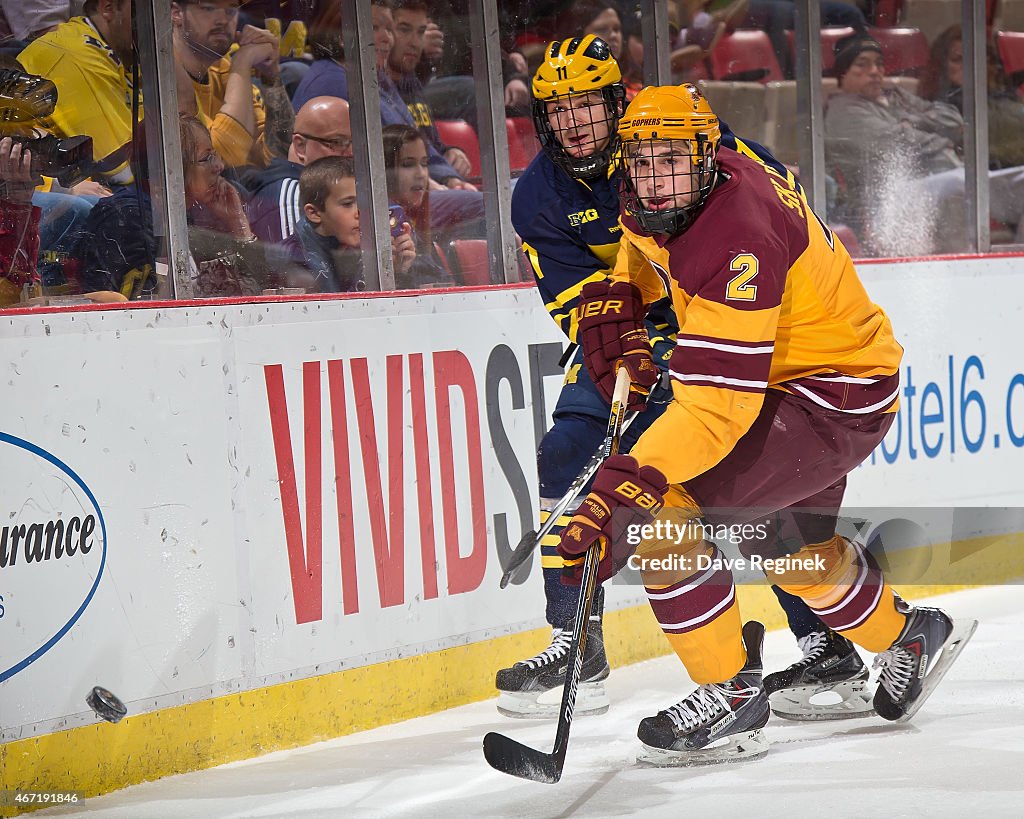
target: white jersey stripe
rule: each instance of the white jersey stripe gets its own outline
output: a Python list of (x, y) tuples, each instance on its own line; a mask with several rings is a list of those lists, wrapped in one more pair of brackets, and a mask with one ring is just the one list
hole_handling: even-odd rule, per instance
[(728, 596), (722, 601), (711, 609), (698, 617), (680, 623), (672, 624), (660, 623), (662, 629), (667, 631), (688, 628), (710, 621), (720, 612), (726, 608), (732, 603), (735, 598), (735, 586), (730, 588)]
[(861, 408), (840, 408), (833, 405), (814, 393), (798, 384), (791, 382), (787, 382), (785, 386), (798, 392), (811, 400), (815, 403), (821, 406), (835, 411), (852, 414), (866, 414), (889, 406), (898, 397), (900, 390), (900, 386), (886, 398), (874, 404)]
[(767, 381), (755, 381), (731, 378), (723, 376), (698, 374), (682, 374), (670, 369), (671, 377), (683, 382), (702, 381), (708, 381), (719, 384), (743, 387), (767, 389)]
[(808, 376), (808, 380), (822, 381), (828, 383), (838, 382), (843, 383), (866, 384), (872, 384), (877, 383), (881, 379), (875, 378), (864, 378), (848, 376), (840, 376)]
[(774, 351), (774, 344), (757, 347), (747, 347), (717, 342), (686, 338), (679, 338), (676, 346), (683, 347), (705, 348), (746, 355), (772, 354)]
[(877, 608), (883, 588), (883, 583), (878, 584), (874, 598), (871, 604), (863, 613), (860, 617), (849, 623), (832, 627), (834, 631), (845, 631), (856, 627), (865, 621)]
[(835, 613), (843, 608), (855, 597), (862, 587), (868, 571), (867, 563), (862, 563), (856, 580), (849, 590), (841, 599), (837, 604), (827, 609), (814, 609), (815, 613), (819, 615), (827, 615)]
[(647, 595), (650, 600), (661, 600), (670, 599), (681, 595), (693, 590), (705, 582), (714, 574), (720, 570), (713, 568), (709, 568), (689, 583), (677, 589), (665, 592), (656, 592), (648, 590)]

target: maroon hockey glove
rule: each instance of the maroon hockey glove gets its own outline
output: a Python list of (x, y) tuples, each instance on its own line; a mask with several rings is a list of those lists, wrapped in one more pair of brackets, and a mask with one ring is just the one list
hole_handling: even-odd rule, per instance
[[(635, 550), (625, 536), (628, 526), (652, 522), (662, 507), (669, 484), (663, 474), (653, 466), (640, 467), (635, 459), (628, 455), (615, 455), (608, 458), (597, 472), (592, 489), (563, 531), (557, 549), (565, 562), (561, 581), (568, 585), (580, 585), (585, 555), (592, 543), (600, 542), (600, 562), (597, 582), (602, 582), (617, 573), (626, 563)], [(614, 530), (611, 516), (616, 511)]]
[(611, 401), (618, 366), (625, 366), (630, 376), (631, 386), (627, 409), (640, 411), (644, 408), (649, 391), (658, 381), (658, 370), (653, 360), (650, 343), (643, 321), (645, 311), (640, 292), (631, 282), (605, 280), (584, 285), (576, 310), (578, 319), (578, 338), (583, 348), (585, 364), (593, 382), (606, 401)]

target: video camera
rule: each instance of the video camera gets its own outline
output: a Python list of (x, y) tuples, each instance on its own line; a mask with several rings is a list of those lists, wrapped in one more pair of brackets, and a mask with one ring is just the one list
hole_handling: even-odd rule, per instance
[(69, 188), (89, 177), (94, 167), (92, 141), (90, 136), (76, 136), (68, 138), (60, 138), (31, 128), (32, 124), (52, 114), (59, 96), (53, 81), (15, 69), (0, 69), (0, 136), (10, 138), (32, 153), (32, 171), (45, 176), (55, 177), (63, 187)]

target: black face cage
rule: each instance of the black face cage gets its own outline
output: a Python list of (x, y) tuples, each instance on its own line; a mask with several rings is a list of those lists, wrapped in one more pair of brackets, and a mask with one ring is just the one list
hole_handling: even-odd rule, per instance
[[(705, 134), (697, 134), (695, 140), (670, 139), (660, 140), (648, 139), (629, 141), (624, 144), (620, 160), (622, 171), (620, 189), (620, 197), (625, 208), (645, 231), (655, 234), (678, 234), (689, 228), (715, 185), (717, 174), (715, 159), (715, 147)], [(657, 188), (658, 197), (668, 197), (687, 190), (675, 180), (691, 176), (694, 183), (691, 188), (696, 197), (686, 207), (655, 210), (644, 208), (636, 183), (660, 178), (664, 184)], [(677, 169), (672, 175), (655, 174), (653, 159), (647, 168), (641, 169), (639, 177), (630, 166), (630, 158), (641, 154), (651, 157), (655, 145), (685, 146), (678, 156), (691, 158), (687, 170)], [(696, 152), (690, 149), (693, 144)]]
[(572, 177), (583, 180), (593, 179), (605, 174), (615, 154), (618, 144), (617, 129), (619, 121), (625, 109), (625, 87), (620, 83), (614, 83), (600, 89), (604, 98), (605, 120), (608, 124), (609, 132), (608, 144), (603, 148), (586, 157), (573, 157), (565, 151), (556, 132), (552, 127), (547, 112), (547, 104), (558, 99), (577, 95), (563, 95), (545, 100), (532, 99), (532, 113), (537, 135), (543, 151), (554, 164), (564, 170)]

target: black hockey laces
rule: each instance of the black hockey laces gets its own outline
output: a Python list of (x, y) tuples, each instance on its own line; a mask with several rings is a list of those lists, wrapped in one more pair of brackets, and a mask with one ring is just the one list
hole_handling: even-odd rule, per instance
[(879, 681), (883, 688), (889, 695), (893, 701), (897, 702), (901, 700), (915, 672), (916, 660), (915, 656), (904, 648), (898, 647), (887, 650), (876, 655), (872, 668), (881, 668)]
[(567, 629), (561, 630), (553, 630), (552, 640), (549, 646), (533, 658), (522, 661), (530, 670), (553, 662), (564, 657), (567, 653), (572, 640), (572, 631)]
[(677, 730), (684, 732), (709, 722), (719, 713), (732, 710), (730, 699), (736, 698), (745, 699), (756, 697), (761, 689), (756, 686), (736, 689), (713, 683), (701, 686), (681, 701), (664, 712), (669, 716)]

